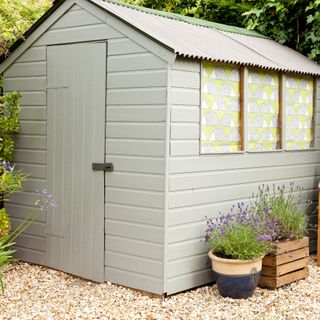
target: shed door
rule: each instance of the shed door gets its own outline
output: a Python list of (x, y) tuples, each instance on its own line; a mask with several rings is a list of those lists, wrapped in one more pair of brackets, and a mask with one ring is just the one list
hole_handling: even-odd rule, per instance
[(46, 225), (47, 261), (49, 266), (69, 273), (100, 282), (104, 281), (104, 171), (92, 171), (92, 163), (103, 163), (105, 156), (105, 112), (106, 72), (106, 43), (82, 43), (77, 44), (58, 46), (51, 46), (47, 48), (47, 97), (48, 101), (47, 120), (47, 166), (48, 188), (53, 194), (58, 206), (54, 211), (48, 213)]

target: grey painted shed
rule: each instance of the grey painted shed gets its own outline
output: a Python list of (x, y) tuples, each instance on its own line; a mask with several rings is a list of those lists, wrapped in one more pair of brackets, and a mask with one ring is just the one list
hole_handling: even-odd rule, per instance
[[(254, 32), (180, 16), (98, 0), (61, 0), (29, 31), (25, 40), (14, 47), (10, 55), (0, 65), (6, 92), (17, 90), (22, 93), (21, 132), (16, 140), (16, 166), (30, 172), (30, 177), (22, 192), (17, 195), (6, 205), (16, 225), (33, 204), (32, 190), (49, 188), (59, 204), (58, 208), (38, 220), (17, 242), (19, 257), (24, 260), (48, 266), (97, 281), (107, 281), (159, 294), (171, 294), (210, 282), (213, 278), (207, 259), (207, 249), (201, 241), (205, 227), (205, 217), (214, 217), (238, 200), (248, 201), (248, 196), (262, 183), (287, 184), (293, 180), (304, 188), (307, 195), (315, 199), (320, 166), (320, 109), (318, 96), (320, 67), (300, 54)], [(93, 171), (92, 163), (113, 163), (114, 172)]]

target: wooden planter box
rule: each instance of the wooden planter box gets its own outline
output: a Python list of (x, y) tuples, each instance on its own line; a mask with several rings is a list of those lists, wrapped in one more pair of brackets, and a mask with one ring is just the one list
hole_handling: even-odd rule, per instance
[(268, 255), (263, 258), (262, 265), (261, 278), (259, 282), (259, 287), (266, 287), (271, 289), (275, 289), (284, 285), (307, 277), (308, 273), (308, 269), (307, 267), (309, 260), (309, 237), (305, 237), (301, 239), (284, 242), (279, 242), (279, 248), (274, 255)]

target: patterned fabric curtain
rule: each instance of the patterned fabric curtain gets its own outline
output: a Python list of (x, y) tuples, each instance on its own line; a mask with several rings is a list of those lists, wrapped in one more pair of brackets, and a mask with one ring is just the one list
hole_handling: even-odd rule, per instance
[(240, 69), (232, 66), (227, 66), (210, 62), (202, 62), (201, 94), (201, 153), (230, 152), (239, 151), (241, 147), (240, 138)]
[(248, 76), (248, 151), (269, 151), (278, 149), (280, 140), (279, 129), (279, 79), (277, 73), (253, 70), (249, 69)]
[(286, 75), (285, 86), (285, 92), (286, 124), (286, 149), (291, 150), (312, 148), (313, 143), (313, 97), (313, 81), (312, 77), (288, 75)]

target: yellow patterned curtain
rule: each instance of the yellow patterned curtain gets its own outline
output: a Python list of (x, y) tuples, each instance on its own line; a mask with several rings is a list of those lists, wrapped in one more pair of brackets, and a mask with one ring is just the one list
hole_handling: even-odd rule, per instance
[(249, 69), (248, 76), (248, 151), (269, 151), (278, 149), (280, 140), (278, 122), (279, 124), (279, 79), (277, 73), (253, 70)]
[(286, 149), (290, 150), (305, 149), (311, 148), (313, 144), (313, 89), (313, 81), (312, 77), (287, 75), (285, 81), (285, 97), (286, 119)]
[(240, 72), (239, 68), (217, 64), (210, 62), (202, 62), (201, 94), (201, 153), (230, 152), (239, 151), (241, 147), (240, 138)]

